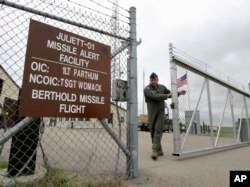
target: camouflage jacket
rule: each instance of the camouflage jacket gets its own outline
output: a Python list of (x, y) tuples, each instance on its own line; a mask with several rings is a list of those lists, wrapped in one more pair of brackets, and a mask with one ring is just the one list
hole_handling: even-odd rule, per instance
[(164, 104), (164, 99), (165, 101), (168, 97), (169, 92), (170, 94), (170, 90), (169, 90), (163, 85), (159, 84), (155, 87), (153, 87), (150, 85), (146, 86), (144, 89), (145, 102), (147, 103), (148, 111), (150, 114), (150, 111), (159, 110), (163, 110), (163, 112), (165, 107)]

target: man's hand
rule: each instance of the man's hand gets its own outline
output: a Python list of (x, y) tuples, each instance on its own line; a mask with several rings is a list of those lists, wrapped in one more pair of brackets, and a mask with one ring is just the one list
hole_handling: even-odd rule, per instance
[[(184, 90), (180, 90), (182, 91), (178, 92), (178, 96), (183, 95), (187, 94), (186, 93), (186, 91)], [(168, 98), (172, 98), (172, 93), (170, 93), (169, 95), (168, 93)]]
[(184, 90), (180, 90), (182, 91), (178, 92), (178, 95), (185, 95), (186, 93), (186, 91)]

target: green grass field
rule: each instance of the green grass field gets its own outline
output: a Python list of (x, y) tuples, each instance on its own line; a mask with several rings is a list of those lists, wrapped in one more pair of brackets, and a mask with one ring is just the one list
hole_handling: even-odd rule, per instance
[[(234, 138), (234, 134), (233, 129), (232, 127), (221, 127), (221, 129), (219, 137), (230, 138)], [(215, 136), (217, 136), (217, 132), (216, 131)], [(236, 130), (236, 136), (237, 134), (237, 128)]]

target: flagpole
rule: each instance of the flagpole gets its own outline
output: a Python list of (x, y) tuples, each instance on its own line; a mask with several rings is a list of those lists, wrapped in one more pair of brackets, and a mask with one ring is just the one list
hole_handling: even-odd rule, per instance
[[(144, 108), (145, 103), (145, 99), (144, 92), (143, 93), (143, 101), (142, 102), (143, 106), (142, 104), (143, 108), (142, 111), (143, 109), (142, 113), (145, 114), (145, 109), (144, 111), (145, 106)], [(143, 69), (143, 91), (145, 87), (145, 72)]]

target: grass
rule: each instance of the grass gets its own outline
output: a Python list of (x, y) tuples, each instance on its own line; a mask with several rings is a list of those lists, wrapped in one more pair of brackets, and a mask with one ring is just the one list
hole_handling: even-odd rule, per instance
[(4, 169), (8, 168), (8, 163), (6, 162), (0, 161), (0, 169)]
[[(67, 174), (62, 170), (54, 168), (50, 168), (44, 178), (38, 181), (34, 181), (27, 184), (19, 184), (17, 181), (15, 186), (36, 187), (130, 187), (131, 185), (128, 181), (122, 180), (124, 181), (114, 181), (102, 179), (97, 180), (91, 179), (84, 179), (77, 176), (78, 175), (71, 176)], [(9, 166), (7, 162), (0, 161), (0, 169), (5, 169)], [(0, 187), (2, 187), (1, 183)]]
[(70, 176), (66, 174), (63, 170), (56, 169), (54, 168), (50, 168), (45, 178), (39, 181), (33, 182), (24, 186), (29, 187), (55, 187), (127, 187), (131, 186), (128, 182), (124, 181), (109, 181), (104, 179), (96, 180), (87, 179), (83, 179), (75, 175), (76, 176)]
[[(234, 134), (233, 129), (232, 127), (221, 127), (221, 129), (219, 137), (230, 138), (234, 138)], [(216, 131), (215, 136), (217, 136), (217, 132)], [(237, 134), (237, 131), (236, 132)]]

